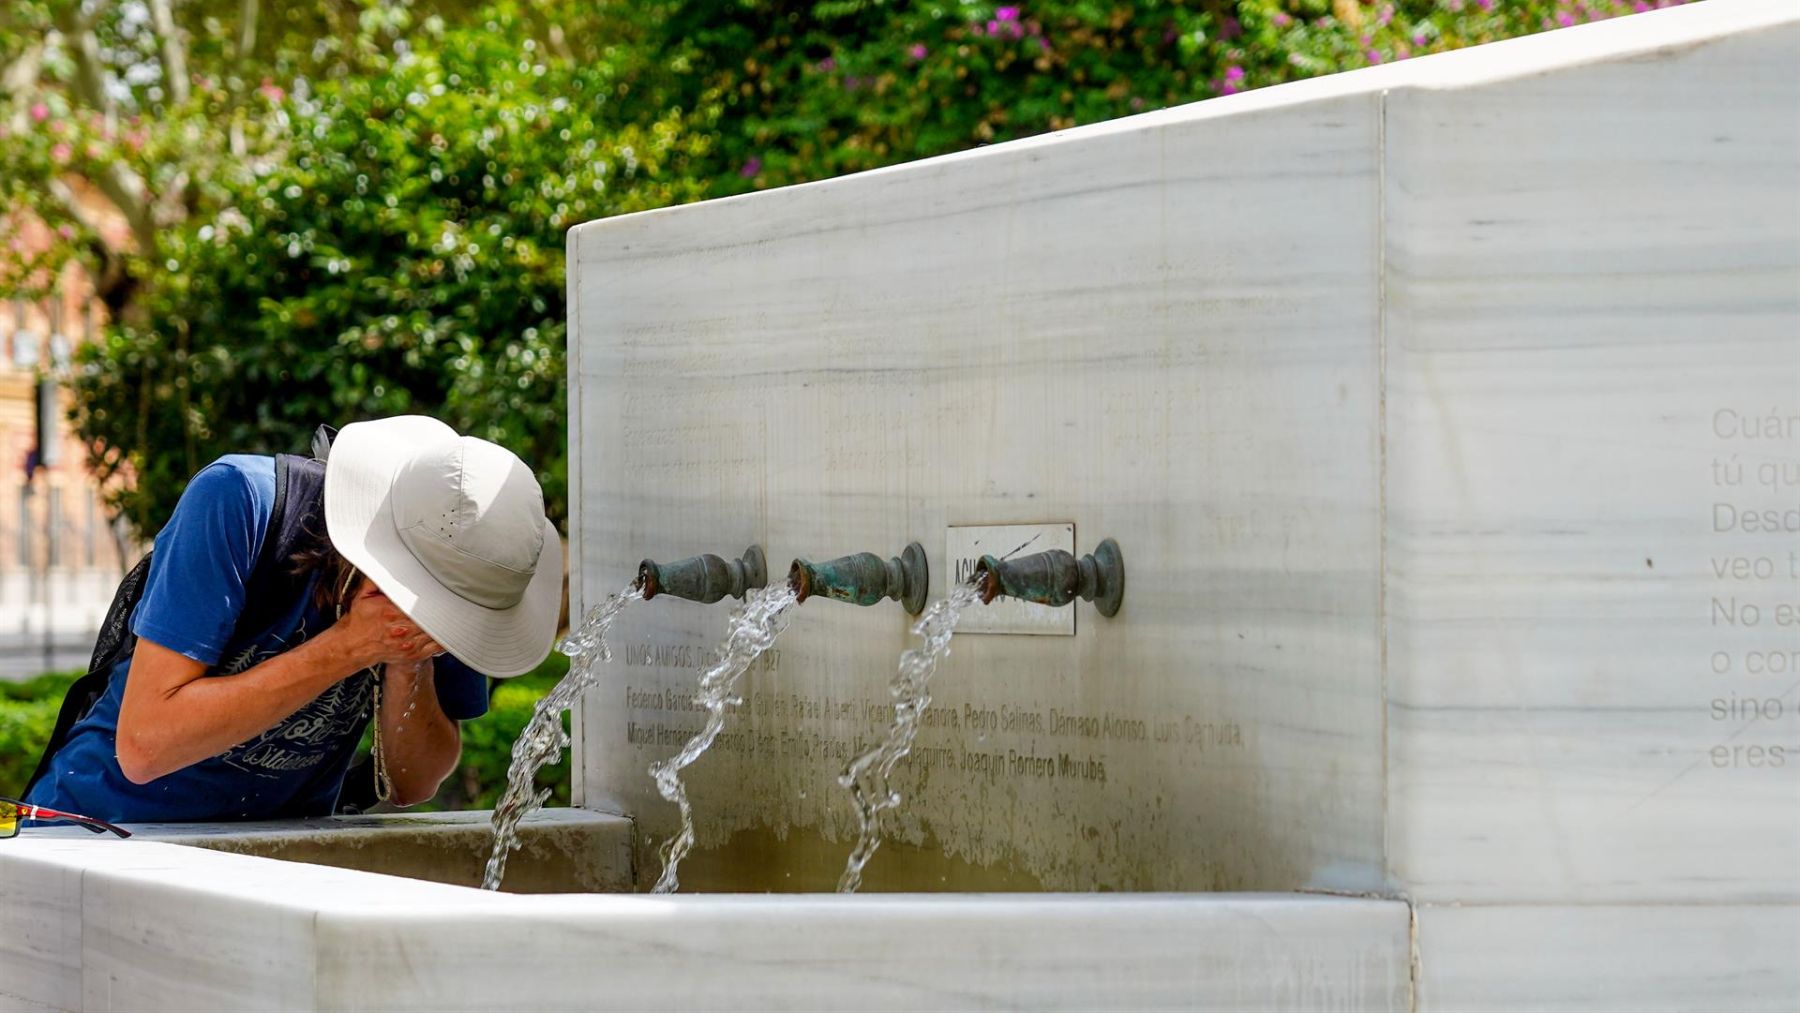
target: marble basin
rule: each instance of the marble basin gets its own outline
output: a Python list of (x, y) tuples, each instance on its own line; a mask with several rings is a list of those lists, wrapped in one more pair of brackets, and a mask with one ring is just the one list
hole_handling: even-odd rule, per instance
[[(443, 857), (462, 852), (458, 827), (391, 826), (373, 835), (361, 820), (185, 833), (147, 826), (133, 841), (107, 842), (34, 831), (0, 848), (0, 1010), (347, 1010), (936, 1009), (1407, 1010), (1411, 994), (1408, 907), (1399, 901), (1281, 895), (676, 896), (500, 894), (335, 866), (394, 864), (328, 852), (433, 849)], [(536, 821), (552, 838), (578, 824), (592, 838), (610, 835), (579, 815)], [(307, 861), (280, 861), (243, 852), (282, 852)]]

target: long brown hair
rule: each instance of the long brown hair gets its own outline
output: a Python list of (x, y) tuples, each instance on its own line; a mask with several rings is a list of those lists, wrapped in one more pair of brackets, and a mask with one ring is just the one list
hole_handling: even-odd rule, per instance
[(306, 525), (301, 547), (289, 556), (290, 572), (297, 576), (318, 572), (318, 578), (313, 588), (311, 602), (314, 608), (333, 617), (348, 607), (362, 580), (361, 572), (335, 549), (324, 529), (323, 506)]

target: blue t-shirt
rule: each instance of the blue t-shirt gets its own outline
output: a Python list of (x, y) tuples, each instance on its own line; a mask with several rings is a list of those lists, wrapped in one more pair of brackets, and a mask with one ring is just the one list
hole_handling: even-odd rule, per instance
[[(116, 757), (117, 722), (131, 659), (129, 652), (114, 665), (106, 691), (74, 729), (26, 801), (114, 822), (267, 819), (329, 815), (372, 710), (372, 681), (367, 671), (341, 680), (274, 727), (222, 753), (140, 786), (124, 778)], [(157, 536), (143, 595), (132, 615), (131, 630), (137, 635), (209, 666), (209, 675), (237, 674), (289, 650), (331, 625), (335, 617), (311, 607), (312, 582), (267, 629), (238, 631), (236, 626), (276, 497), (274, 458), (233, 454), (220, 459), (193, 477), (167, 525)], [(464, 721), (486, 712), (486, 678), (447, 654), (435, 660), (435, 681), (439, 703), (450, 718)]]

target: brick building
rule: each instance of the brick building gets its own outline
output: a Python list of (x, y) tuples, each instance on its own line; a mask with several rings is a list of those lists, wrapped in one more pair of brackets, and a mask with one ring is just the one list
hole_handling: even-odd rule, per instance
[[(135, 562), (139, 551), (125, 533), (110, 522), (94, 478), (86, 468), (84, 447), (68, 433), (69, 391), (59, 383), (55, 388), (57, 445), (49, 463), (27, 482), (27, 464), (37, 444), (37, 384), (40, 378), (63, 379), (76, 346), (89, 339), (104, 317), (80, 268), (72, 264), (59, 275), (53, 298), (29, 300), (17, 298), (0, 285), (0, 679), (28, 676), (50, 668), (81, 667), (91, 649), (94, 635), (124, 568)], [(29, 222), (8, 229), (15, 256), (19, 245), (49, 241), (41, 227)]]

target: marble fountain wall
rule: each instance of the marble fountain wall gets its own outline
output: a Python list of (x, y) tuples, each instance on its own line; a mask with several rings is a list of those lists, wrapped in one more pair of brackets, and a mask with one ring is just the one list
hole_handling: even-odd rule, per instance
[[(1800, 1001), (1800, 674), (1789, 667), (1800, 644), (1800, 474), (1800, 345), (1800, 9), (1779, 0), (1712, 2), (1239, 96), (831, 182), (585, 225), (570, 236), (576, 605), (622, 586), (640, 559), (764, 545), (773, 563), (924, 543), (941, 593), (954, 526), (1044, 524), (1082, 551), (1117, 537), (1130, 575), (1124, 610), (1110, 621), (1079, 604), (1072, 635), (968, 634), (936, 679), (936, 708), (959, 719), (923, 731), (898, 832), (869, 868), (865, 896), (640, 896), (671, 815), (643, 773), (693, 722), (678, 706), (726, 610), (658, 600), (626, 614), (603, 688), (578, 714), (578, 809), (538, 815), (510, 872), (520, 890), (597, 890), (540, 897), (468, 890), (482, 851), (479, 813), (237, 827), (146, 827), (129, 843), (40, 829), (0, 845), (0, 1010), (395, 1008), (1793, 1009)], [(702, 842), (683, 879), (694, 887), (751, 892), (828, 888), (847, 850), (844, 806), (832, 781), (906, 639), (900, 610), (808, 602), (749, 690), (735, 733), (690, 771)]]
[[(948, 530), (958, 525), (1072, 524), (1079, 552), (1116, 537), (1129, 571), (1125, 609), (1111, 621), (1078, 604), (1074, 636), (961, 636), (934, 685), (935, 706), (961, 720), (922, 731), (897, 838), (870, 868), (894, 889), (1329, 890), (1404, 896), (1417, 904), (1423, 996), (1449, 1006), (1571, 1000), (1606, 978), (1612, 1000), (1680, 1004), (1680, 983), (1741, 970), (1705, 998), (1795, 997), (1800, 928), (1800, 531), (1800, 8), (1734, 0), (1646, 16), (1225, 99), (837, 180), (587, 224), (570, 236), (577, 597), (589, 604), (627, 579), (637, 559), (764, 545), (777, 572), (790, 560), (924, 543), (942, 594)], [(855, 742), (871, 735), (908, 621), (898, 608), (805, 604), (771, 664), (750, 678), (737, 736), (689, 771), (701, 831), (693, 878), (714, 887), (824, 889), (842, 860), (848, 810), (831, 780)], [(581, 715), (583, 804), (631, 814), (651, 843), (673, 826), (643, 770), (695, 722), (678, 707), (724, 610), (656, 601), (621, 620), (620, 655)]]

